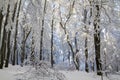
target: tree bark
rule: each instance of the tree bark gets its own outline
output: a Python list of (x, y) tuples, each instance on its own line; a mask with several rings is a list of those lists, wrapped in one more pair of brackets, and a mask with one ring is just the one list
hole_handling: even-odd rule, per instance
[(86, 27), (87, 23), (86, 20), (87, 22), (86, 18), (87, 20), (87, 11), (88, 10), (84, 9), (84, 22), (85, 28), (84, 26), (86, 35), (85, 38), (85, 71), (88, 72), (89, 72), (88, 65), (88, 45), (87, 47), (88, 40), (87, 33), (88, 35), (87, 25)]
[(24, 59), (26, 56), (24, 56), (28, 54), (25, 54), (26, 42), (31, 31), (31, 28), (30, 30), (27, 34), (25, 30), (23, 30), (23, 37), (21, 50), (21, 62), (23, 65)]
[(96, 59), (97, 73), (98, 75), (102, 75), (102, 70), (101, 72), (102, 68), (101, 60), (100, 51), (100, 25), (99, 27), (100, 21), (100, 6), (99, 5), (95, 5), (95, 11), (96, 9), (95, 17), (93, 25), (94, 25), (94, 32), (95, 30), (94, 37), (95, 51), (95, 58), (96, 56), (95, 60)]
[(21, 56), (21, 64), (23, 64), (25, 56), (25, 42), (26, 44), (25, 39), (25, 30), (23, 33), (23, 39), (22, 43)]
[(53, 56), (53, 30), (54, 20), (52, 19), (51, 32), (51, 66), (52, 68), (54, 63)]
[[(2, 45), (1, 40), (1, 35), (2, 25), (3, 17), (2, 10), (0, 10), (0, 42)], [(2, 46), (0, 46), (0, 69), (2, 69), (3, 65), (3, 61), (2, 59), (3, 55), (2, 57), (3, 54), (1, 50), (2, 50)]]
[(2, 10), (0, 10), (0, 42), (1, 40), (1, 33), (2, 27), (3, 17), (4, 17), (2, 13)]
[(16, 26), (15, 30), (15, 34), (14, 43), (14, 47), (13, 60), (12, 65), (15, 65), (16, 60), (16, 56), (17, 44), (17, 40), (18, 28), (18, 21), (20, 9), (21, 3), (22, 0), (19, 1), (19, 2), (17, 14), (16, 21), (16, 23), (15, 28)]
[(17, 3), (15, 3), (14, 10), (12, 16), (12, 21), (14, 22), (16, 11), (17, 7)]
[[(43, 48), (43, 35), (44, 29), (43, 26), (41, 32), (40, 45), (40, 60), (42, 60), (42, 54), (43, 50), (42, 52)], [(43, 25), (43, 20), (42, 23)]]
[(88, 72), (89, 72), (88, 65), (88, 50), (87, 46), (88, 48), (87, 43), (87, 36), (85, 39), (85, 58), (86, 56), (85, 65), (85, 71)]
[(35, 58), (34, 51), (34, 47), (35, 49), (34, 42), (34, 35), (33, 37), (34, 31), (32, 34), (32, 39), (31, 50), (30, 57), (31, 65), (35, 66), (34, 65)]
[(42, 60), (43, 56), (42, 57), (43, 52), (42, 54), (43, 50), (43, 39), (44, 27), (44, 19), (46, 11), (46, 5), (47, 1), (45, 0), (44, 5), (43, 13), (42, 26), (41, 32), (40, 45), (40, 60)]
[(6, 37), (6, 30), (4, 26), (3, 38), (2, 39), (2, 44), (0, 52), (0, 60), (1, 58), (0, 63), (0, 69), (4, 68), (3, 67), (4, 61), (4, 56), (6, 48), (6, 41), (5, 43)]
[(77, 33), (76, 31), (75, 38), (75, 44), (76, 50), (74, 54), (75, 56), (75, 60), (76, 64), (74, 65), (76, 65), (76, 69), (79, 70), (80, 65), (79, 64), (79, 53), (77, 52), (79, 52), (78, 48), (77, 39)]
[(5, 65), (5, 67), (8, 67), (10, 54), (10, 42), (11, 30), (9, 30), (8, 35), (7, 41), (8, 39), (7, 44), (7, 49), (8, 49), (7, 53), (7, 57)]
[[(0, 58), (1, 56), (0, 60), (1, 59), (0, 63), (1, 61), (0, 65), (0, 69), (4, 68), (3, 67), (5, 56), (5, 55), (7, 51), (6, 52), (7, 45), (6, 47), (7, 43), (7, 39), (6, 35), (7, 37), (6, 25), (9, 23), (7, 22), (9, 15), (9, 11), (10, 5), (8, 1), (7, 12), (6, 17), (4, 25), (3, 34), (3, 38), (1, 39), (2, 41), (2, 43), (0, 51)], [(2, 16), (2, 18), (3, 18), (3, 17)], [(2, 23), (1, 24), (2, 26)]]

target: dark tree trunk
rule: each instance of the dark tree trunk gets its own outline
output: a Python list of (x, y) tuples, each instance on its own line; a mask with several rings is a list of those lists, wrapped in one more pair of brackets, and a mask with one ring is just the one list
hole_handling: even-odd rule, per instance
[(25, 31), (23, 31), (23, 37), (21, 50), (21, 64), (23, 64), (25, 56)]
[(52, 19), (51, 32), (51, 66), (52, 68), (54, 63), (53, 56), (53, 28), (54, 20)]
[(60, 21), (60, 24), (64, 31), (65, 35), (67, 35), (67, 43), (70, 48), (71, 52), (72, 52), (72, 56), (73, 62), (75, 66), (76, 70), (79, 70), (79, 61), (77, 57), (75, 60), (75, 56), (78, 51), (77, 48), (77, 44), (75, 40), (76, 47), (76, 51), (74, 53), (73, 47), (69, 40), (71, 40), (69, 38), (69, 34), (68, 36), (66, 29), (66, 24), (63, 25)]
[(70, 66), (70, 51), (68, 51), (68, 56), (69, 64)]
[(5, 67), (8, 67), (10, 54), (10, 42), (11, 30), (10, 32), (9, 30), (8, 35), (7, 41), (8, 39), (7, 44), (7, 49), (8, 49), (7, 53), (7, 57), (5, 65)]
[(18, 7), (17, 15), (16, 19), (16, 23), (15, 28), (16, 26), (15, 33), (14, 43), (14, 47), (13, 60), (12, 65), (15, 65), (16, 60), (15, 62), (16, 58), (16, 54), (17, 46), (17, 40), (18, 28), (18, 21), (20, 9), (21, 3), (22, 0), (20, 0)]
[[(88, 38), (86, 34), (85, 39), (85, 71), (88, 72), (89, 72), (88, 65), (88, 45), (87, 47)], [(85, 30), (85, 33), (88, 34), (87, 25), (86, 27), (87, 23), (87, 19), (86, 21), (87, 17), (87, 11), (88, 10), (84, 9), (84, 20), (85, 28), (84, 26)]]
[(44, 19), (46, 11), (46, 0), (45, 0), (44, 5), (43, 13), (42, 26), (41, 32), (40, 45), (40, 60), (42, 60), (43, 56), (42, 57), (43, 52), (42, 54), (43, 50), (43, 39), (44, 27)]
[(23, 37), (21, 50), (21, 63), (23, 63), (25, 58), (26, 60), (27, 58), (27, 54), (25, 53), (26, 47), (26, 42), (31, 31), (31, 28), (30, 30), (27, 34), (25, 30), (23, 30)]
[(89, 72), (88, 65), (88, 50), (87, 46), (88, 48), (87, 43), (87, 36), (85, 39), (85, 58), (86, 56), (85, 65), (85, 71), (88, 72)]
[[(41, 32), (40, 45), (40, 60), (42, 60), (42, 54), (43, 50), (42, 52), (43, 48), (43, 36), (44, 28), (42, 25), (42, 29)], [(44, 21), (42, 21), (42, 24), (43, 25)]]
[(3, 17), (2, 10), (0, 10), (0, 41), (1, 39), (1, 33), (2, 27)]
[(19, 54), (17, 50), (17, 54), (16, 58), (17, 56), (16, 64), (19, 65)]
[(66, 24), (63, 25), (60, 21), (60, 24), (64, 31), (65, 35), (67, 35), (67, 42), (70, 48), (71, 49), (73, 62), (75, 66), (76, 70), (79, 70), (79, 68), (76, 62), (75, 55), (76, 54), (73, 49), (72, 45), (69, 40), (71, 40), (69, 38), (69, 34), (68, 36), (66, 29)]
[[(7, 52), (7, 57), (5, 65), (5, 67), (8, 67), (10, 55), (11, 51), (10, 50), (10, 42), (11, 30), (9, 30), (7, 34), (8, 36), (7, 43), (7, 47), (8, 51)], [(14, 10), (14, 12), (12, 16), (12, 20), (14, 23), (15, 14), (17, 6), (17, 3), (15, 3)], [(12, 25), (11, 28), (12, 30)], [(12, 60), (12, 57), (11, 58)]]
[(32, 34), (32, 39), (31, 50), (30, 57), (31, 65), (35, 66), (34, 65), (35, 58), (34, 51), (34, 47), (35, 49), (34, 44), (34, 39), (33, 35), (34, 31)]
[(1, 57), (0, 69), (4, 68), (3, 67), (4, 62), (6, 51), (6, 44), (7, 46), (6, 42), (7, 36), (6, 38), (7, 33), (4, 25), (3, 35), (2, 42), (1, 51), (0, 49)]
[[(7, 53), (5, 61), (5, 67), (8, 67), (10, 54), (10, 42), (11, 30), (9, 30), (6, 34), (6, 43), (7, 47), (6, 45), (7, 51)], [(8, 11), (7, 9), (8, 13), (6, 19), (6, 20), (5, 24), (6, 22), (5, 27), (8, 23), (8, 19), (9, 15), (10, 11), (9, 13), (10, 5), (9, 3), (8, 5)]]
[(66, 28), (65, 24), (63, 28), (63, 25), (60, 21), (60, 24), (64, 31), (65, 35), (67, 35), (67, 43), (70, 48), (71, 52), (72, 52), (72, 56), (73, 62), (75, 66), (76, 70), (79, 70), (79, 58), (78, 57), (76, 58), (75, 56), (78, 51), (79, 53), (79, 50), (77, 48), (77, 44), (76, 35), (75, 38), (76, 51), (74, 53), (73, 47), (69, 40), (71, 40), (69, 38), (69, 34), (68, 36), (66, 29)]
[[(73, 47), (72, 47), (72, 44), (70, 43), (70, 41), (69, 41), (69, 35), (66, 34), (67, 35), (67, 42), (71, 50), (72, 53), (73, 63), (74, 63), (76, 70), (79, 70), (78, 58), (75, 58), (75, 56), (77, 52), (74, 52)], [(66, 30), (65, 30), (66, 31)], [(66, 33), (66, 32), (65, 33)]]
[(14, 10), (12, 16), (12, 21), (14, 22), (16, 11), (17, 7), (17, 3), (15, 3)]
[(77, 33), (76, 31), (75, 38), (75, 44), (76, 50), (74, 54), (75, 56), (76, 54), (75, 60), (76, 64), (74, 65), (76, 65), (76, 69), (79, 70), (80, 65), (79, 64), (79, 57), (78, 52), (79, 52), (78, 48), (77, 39)]
[(22, 45), (23, 45), (22, 48), (21, 59), (21, 63), (23, 64), (25, 56), (25, 42), (23, 42)]
[(0, 60), (1, 58), (0, 63), (0, 69), (4, 68), (3, 67), (4, 61), (4, 55), (6, 51), (6, 41), (5, 43), (6, 37), (6, 30), (4, 26), (3, 38), (2, 39), (2, 44), (0, 52), (1, 56), (0, 54)]
[[(2, 10), (0, 10), (0, 41), (1, 39), (1, 35), (2, 25), (3, 17)], [(3, 67), (3, 58), (2, 60), (3, 55), (2, 51), (2, 47), (1, 45), (0, 54), (0, 69), (4, 68)], [(1, 44), (2, 44), (2, 43), (1, 42)]]
[(94, 37), (95, 51), (96, 63), (97, 69), (97, 73), (98, 75), (102, 75), (102, 71), (101, 73), (102, 67), (101, 61), (100, 50), (100, 25), (99, 27), (100, 19), (100, 6), (99, 5), (95, 5), (95, 10), (96, 10), (94, 22), (93, 25), (94, 23), (94, 32), (95, 30)]
[[(9, 12), (10, 4), (8, 4), (6, 17), (4, 25), (3, 36), (2, 40), (2, 44), (0, 52), (1, 54), (1, 58), (0, 69), (4, 68), (3, 67), (5, 57), (6, 51), (7, 45), (6, 47), (7, 43), (7, 41), (6, 43), (7, 39), (6, 35), (7, 37), (6, 26), (8, 23), (7, 21), (9, 16)], [(1, 24), (2, 26), (2, 23)]]

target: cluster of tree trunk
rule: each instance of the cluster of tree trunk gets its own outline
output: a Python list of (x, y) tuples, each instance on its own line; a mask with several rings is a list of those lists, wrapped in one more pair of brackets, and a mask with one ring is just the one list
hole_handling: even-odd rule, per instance
[[(92, 0), (94, 1), (90, 0), (89, 2), (91, 7), (90, 10), (90, 18), (93, 18), (94, 20), (92, 24), (93, 24), (94, 28), (94, 38), (95, 52), (95, 57), (96, 65), (97, 73), (98, 75), (102, 75), (102, 67), (101, 56), (100, 47), (101, 43), (100, 40), (101, 40), (100, 33), (101, 35), (100, 30), (100, 13), (101, 15), (100, 11), (101, 7), (100, 9), (101, 6), (98, 4), (97, 3), (97, 2), (101, 4), (103, 4), (98, 1)], [(91, 22), (88, 23), (91, 24)]]
[[(0, 69), (2, 69), (5, 63), (5, 67), (8, 67), (9, 62), (13, 63), (11, 64), (13, 65), (18, 64), (18, 57), (17, 48), (17, 44), (18, 28), (19, 17), (21, 5), (22, 0), (18, 0), (14, 2), (12, 3), (14, 3), (14, 7), (13, 12), (10, 12), (11, 4), (10, 5), (11, 1), (10, 3), (11, 0), (8, 1), (8, 4), (4, 4), (7, 5), (6, 15), (3, 15), (3, 11), (6, 10), (2, 8), (0, 11)], [(23, 50), (21, 54), (21, 63), (23, 63), (25, 56), (24, 57), (25, 53), (25, 44), (28, 37), (30, 33), (29, 31), (24, 38), (24, 40), (22, 44), (24, 47), (22, 47), (22, 51)], [(11, 33), (13, 33), (12, 30), (13, 32), (13, 28), (15, 28), (14, 37), (14, 41), (13, 39), (14, 43), (13, 50), (11, 50), (11, 40), (12, 42), (11, 37)], [(15, 23), (15, 25), (10, 24), (9, 21), (10, 20), (12, 20), (12, 23)], [(8, 16), (12, 13), (12, 17)], [(5, 18), (5, 20), (2, 19)]]
[[(0, 69), (2, 69), (4, 64), (4, 60), (5, 62), (5, 67), (8, 67), (8, 64), (10, 52), (10, 39), (11, 31), (7, 31), (6, 28), (6, 27), (8, 24), (9, 13), (10, 5), (8, 2), (7, 7), (7, 12), (5, 16), (4, 17), (2, 13), (3, 10), (0, 11), (0, 36), (1, 34), (0, 39), (1, 43), (0, 52)], [(5, 17), (5, 21), (3, 21), (3, 18)]]
[[(5, 67), (8, 67), (9, 61), (11, 60), (12, 65), (19, 64), (18, 62), (18, 58), (17, 47), (18, 42), (17, 41), (18, 32), (19, 18), (21, 7), (22, 0), (18, 0), (15, 2), (13, 12), (10, 12), (10, 7), (11, 9), (10, 1), (12, 0), (9, 0), (8, 4), (6, 4), (7, 6), (6, 14), (4, 16), (3, 13), (3, 9), (4, 8), (0, 9), (0, 69), (2, 69), (5, 63)], [(87, 23), (90, 24), (88, 25), (93, 24), (94, 30), (94, 37), (95, 53), (95, 57), (97, 72), (98, 75), (102, 75), (102, 66), (101, 62), (100, 47), (100, 13), (100, 5), (98, 4), (93, 3), (94, 1), (95, 0), (91, 1), (90, 2), (90, 7), (91, 7), (89, 11), (90, 11), (90, 17), (88, 18), (92, 18), (94, 19), (93, 23), (91, 22), (87, 22), (87, 19), (88, 12), (85, 8), (84, 11), (84, 22), (85, 26), (84, 26), (86, 33), (87, 35), (88, 33), (87, 27)], [(76, 69), (79, 70), (80, 65), (78, 53), (79, 52), (77, 40), (77, 32), (76, 32), (74, 40), (75, 46), (75, 51), (71, 42), (70, 41), (70, 37), (67, 31), (66, 27), (67, 23), (69, 20), (72, 14), (72, 10), (73, 10), (75, 4), (75, 0), (74, 0), (70, 6), (70, 10), (66, 20), (64, 24), (62, 20), (61, 14), (60, 13), (60, 18), (61, 20), (60, 25), (64, 31), (64, 32), (66, 36), (66, 40), (69, 47), (71, 51), (70, 51), (72, 54), (73, 62), (75, 66)], [(44, 28), (45, 16), (46, 12), (46, 8), (47, 0), (44, 1), (43, 13), (41, 29), (40, 42), (40, 54), (39, 59), (42, 60), (43, 60), (43, 44)], [(24, 29), (23, 32), (23, 39), (21, 49), (20, 60), (21, 58), (21, 64), (25, 63), (24, 62), (25, 56), (26, 42), (30, 33), (31, 33), (31, 28), (30, 31), (26, 33)], [(54, 17), (52, 17), (51, 30), (51, 66), (52, 68), (54, 63), (53, 56), (54, 58), (53, 51), (53, 37)], [(88, 48), (87, 43), (88, 45), (88, 38), (86, 34), (85, 41), (85, 52), (85, 71), (88, 72), (89, 72), (88, 65)], [(34, 42), (34, 38), (32, 33), (32, 37), (31, 54), (31, 61), (35, 62), (34, 61), (34, 49), (35, 47), (33, 46), (35, 41)], [(14, 40), (13, 52), (10, 47), (11, 47), (11, 35), (13, 28), (15, 28), (14, 36)], [(10, 25), (9, 27), (11, 28), (7, 29), (8, 21), (10, 19), (13, 21), (11, 22), (16, 24), (14, 25)], [(12, 17), (8, 16), (11, 14), (9, 13), (13, 13)], [(5, 18), (5, 20), (2, 19)], [(69, 59), (71, 58), (69, 57), (68, 57)], [(93, 11), (94, 11), (96, 12), (92, 12)], [(11, 57), (9, 56), (12, 55)], [(8, 59), (11, 58), (10, 60)], [(94, 13), (94, 15), (92, 14)], [(70, 57), (70, 54), (69, 55)]]

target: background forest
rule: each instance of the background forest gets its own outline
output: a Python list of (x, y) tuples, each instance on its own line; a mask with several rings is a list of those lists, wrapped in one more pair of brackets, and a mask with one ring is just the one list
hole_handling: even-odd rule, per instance
[(41, 61), (44, 62), (50, 63), (50, 67), (63, 70), (76, 70), (90, 72), (95, 72), (99, 75), (110, 73), (115, 73), (120, 71), (120, 0), (0, 0), (0, 69), (4, 68), (9, 66), (9, 64), (15, 65), (19, 65), (23, 67), (26, 65), (37, 66)]

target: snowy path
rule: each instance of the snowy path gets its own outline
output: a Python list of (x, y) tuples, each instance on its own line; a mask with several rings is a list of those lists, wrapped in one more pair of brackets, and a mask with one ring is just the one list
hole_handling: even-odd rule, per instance
[(0, 80), (15, 80), (15, 79), (13, 75), (13, 73), (6, 71), (0, 70)]
[[(96, 73), (88, 73), (81, 71), (59, 71), (62, 73), (66, 76), (67, 80), (101, 80), (101, 77), (96, 75)], [(15, 66), (10, 66), (9, 68), (5, 68), (1, 70), (0, 71), (0, 80), (16, 80), (16, 74), (20, 73), (24, 73), (25, 71), (29, 69), (29, 67), (25, 67)], [(105, 77), (104, 78), (103, 80), (120, 80), (120, 75), (111, 75), (111, 79), (109, 79)]]
[(27, 69), (19, 66), (11, 66), (10, 64), (9, 68), (0, 69), (0, 80), (16, 80), (16, 74), (25, 72), (25, 69)]

